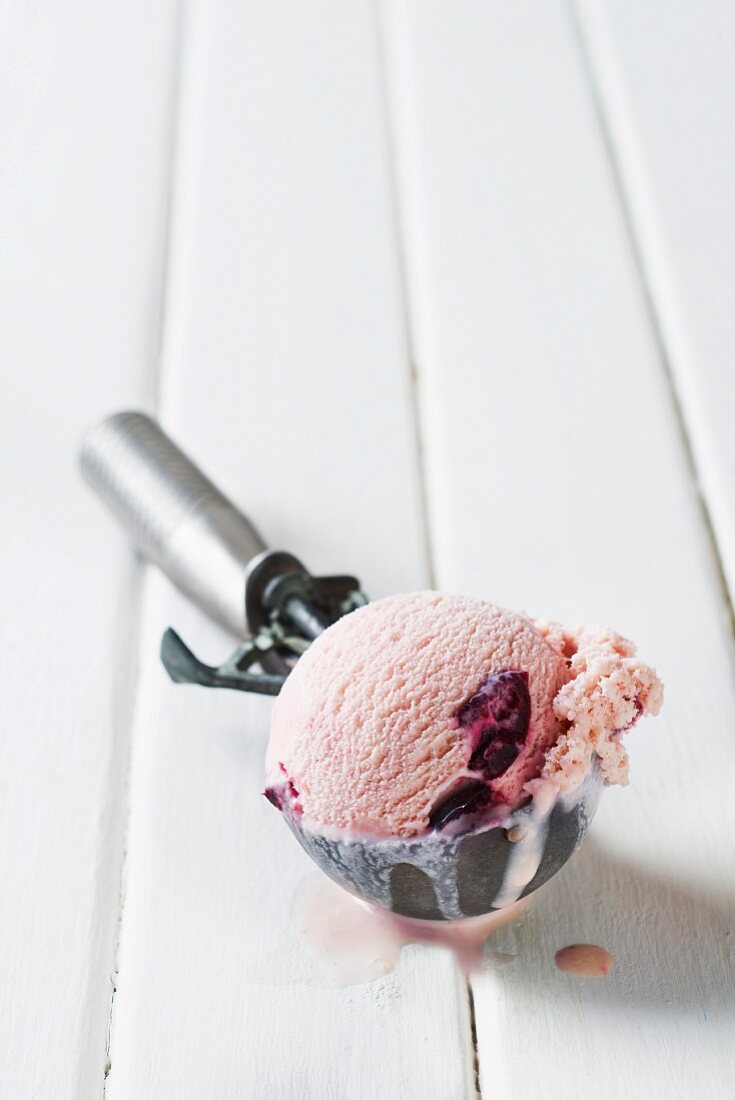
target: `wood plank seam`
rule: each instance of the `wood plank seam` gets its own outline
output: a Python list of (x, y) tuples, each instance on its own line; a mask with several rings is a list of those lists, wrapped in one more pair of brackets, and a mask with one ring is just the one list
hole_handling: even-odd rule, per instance
[(136, 559), (128, 593), (129, 620), (123, 632), (125, 650), (124, 672), (119, 677), (123, 719), (121, 723), (125, 736), (121, 751), (124, 774), (122, 782), (121, 804), (118, 817), (117, 916), (110, 971), (110, 995), (107, 1012), (105, 1055), (103, 1075), (103, 1096), (107, 1077), (110, 1071), (110, 1048), (113, 1011), (116, 988), (120, 935), (124, 907), (125, 875), (127, 856), (126, 840), (130, 813), (130, 770), (133, 726), (139, 676), (139, 661), (145, 566), (142, 561)]
[(603, 146), (607, 156), (627, 235), (661, 368), (670, 394), (672, 409), (680, 434), (684, 453), (712, 556), (713, 565), (730, 630), (735, 638), (735, 605), (724, 563), (717, 520), (712, 508), (696, 442), (677, 375), (676, 359), (667, 327), (666, 311), (662, 307), (647, 251), (634, 198), (630, 169), (620, 138), (614, 112), (611, 107), (610, 92), (592, 41), (589, 22), (592, 17), (588, 0), (569, 0), (572, 26), (588, 88), (598, 121)]
[(472, 1042), (474, 1055), (473, 1060), (473, 1081), (475, 1093), (477, 1100), (482, 1100), (479, 1053), (476, 1015), (474, 997), (471, 983), (468, 979), (466, 982), (468, 1006)]
[[(111, 1049), (120, 955), (121, 940), (125, 909), (128, 862), (128, 841), (132, 803), (132, 787), (131, 780), (133, 743), (142, 651), (142, 612), (147, 590), (146, 577), (151, 567), (137, 557), (131, 596), (134, 608), (128, 630), (130, 667), (128, 681), (130, 700), (126, 717), (126, 743), (124, 747), (124, 775), (119, 832), (119, 858), (116, 929), (111, 974), (111, 987), (107, 1014), (105, 1059), (102, 1087), (103, 1099), (107, 1093), (107, 1082), (112, 1069)], [(183, 61), (185, 0), (177, 2), (172, 35), (171, 83), (167, 108), (169, 143), (166, 153), (167, 173), (165, 208), (161, 245), (162, 256), (156, 324), (157, 332), (157, 347), (149, 382), (151, 407), (154, 414), (159, 410), (162, 384), (162, 355), (168, 302), (175, 181), (176, 152), (181, 120), (179, 108)]]
[(182, 86), (185, 63), (186, 21), (188, 9), (187, 0), (176, 0), (176, 19), (172, 37), (173, 61), (169, 108), (170, 115), (169, 144), (167, 151), (168, 169), (168, 185), (162, 247), (164, 259), (162, 269), (157, 323), (158, 343), (153, 399), (155, 412), (160, 412), (162, 401), (161, 395), (164, 370), (164, 346), (171, 296), (171, 275), (174, 226), (174, 215), (177, 198), (178, 171), (178, 154), (183, 122)]
[(430, 587), (437, 586), (429, 509), (429, 485), (425, 459), (426, 451), (426, 433), (421, 410), (420, 389), (421, 383), (415, 344), (415, 327), (409, 290), (408, 260), (403, 231), (403, 216), (398, 164), (398, 152), (400, 137), (391, 108), (391, 93), (383, 10), (379, 5), (373, 4), (372, 9), (377, 58), (380, 69), (380, 90), (390, 190), (390, 209), (406, 347), (406, 364), (409, 376), (415, 447), (415, 457), (420, 498), (422, 530), (425, 549), (425, 567)]

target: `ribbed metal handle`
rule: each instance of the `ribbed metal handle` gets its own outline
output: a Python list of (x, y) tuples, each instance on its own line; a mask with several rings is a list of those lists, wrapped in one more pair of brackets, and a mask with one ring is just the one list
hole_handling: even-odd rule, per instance
[(84, 476), (126, 528), (138, 549), (159, 566), (186, 595), (239, 638), (246, 634), (245, 591), (248, 569), (267, 547), (252, 523), (223, 495), (151, 418), (141, 412), (125, 411), (113, 415), (96, 424), (84, 438), (79, 459)]

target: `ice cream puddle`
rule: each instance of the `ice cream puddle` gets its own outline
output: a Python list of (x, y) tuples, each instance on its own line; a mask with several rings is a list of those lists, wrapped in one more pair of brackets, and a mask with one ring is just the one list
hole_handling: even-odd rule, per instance
[[(298, 889), (294, 926), (295, 938), (285, 960), (281, 949), (264, 958), (247, 973), (249, 980), (266, 984), (309, 984), (324, 988), (342, 989), (385, 979), (396, 969), (403, 949), (413, 944), (449, 950), (464, 975), (471, 978), (484, 971), (501, 968), (515, 961), (517, 955), (492, 949), (490, 938), (496, 932), (520, 919), (532, 899), (527, 897), (501, 911), (480, 917), (441, 922), (417, 920), (402, 917), (362, 901), (328, 880), (311, 876)], [(558, 969), (575, 977), (594, 978), (606, 976), (613, 966), (613, 957), (600, 946), (592, 944), (573, 944), (558, 950), (555, 959)], [(292, 954), (307, 951), (301, 962)]]
[(579, 977), (602, 977), (608, 974), (613, 965), (613, 958), (606, 950), (599, 946), (591, 944), (574, 944), (565, 947), (556, 952), (555, 961), (558, 968), (562, 971)]
[[(516, 955), (492, 950), (487, 941), (495, 932), (519, 919), (532, 900), (530, 896), (486, 916), (441, 922), (415, 920), (399, 916), (361, 901), (327, 880), (310, 881), (301, 896), (298, 915), (298, 929), (301, 940), (320, 965), (323, 976), (332, 987), (341, 988), (374, 981), (387, 976), (396, 968), (402, 949), (414, 943), (451, 950), (459, 969), (469, 978), (485, 969), (504, 966), (514, 961)], [(607, 976), (615, 962), (610, 953), (598, 945), (581, 943), (569, 945), (556, 952), (555, 963), (559, 970), (577, 977), (596, 978)]]
[(485, 945), (489, 935), (520, 917), (531, 898), (521, 900), (500, 912), (474, 918), (437, 922), (406, 918), (361, 901), (327, 880), (311, 884), (302, 896), (298, 920), (300, 937), (336, 987), (342, 987), (377, 980), (395, 969), (402, 949), (413, 943), (449, 949), (461, 970), (467, 975), (479, 972), (484, 965), (500, 966), (512, 961), (514, 955), (488, 950)]

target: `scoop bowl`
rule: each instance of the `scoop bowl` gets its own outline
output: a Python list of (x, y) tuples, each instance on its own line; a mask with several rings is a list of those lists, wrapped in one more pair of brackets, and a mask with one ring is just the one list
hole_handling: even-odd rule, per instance
[(537, 797), (504, 818), (502, 823), (479, 827), (454, 835), (432, 832), (408, 839), (331, 836), (306, 828), (298, 815), (285, 808), (283, 815), (297, 840), (318, 866), (334, 881), (364, 901), (409, 918), (438, 921), (480, 916), (506, 907), (536, 891), (564, 866), (584, 838), (598, 805), (603, 783), (596, 766), (581, 786), (571, 796), (557, 795), (545, 803)]

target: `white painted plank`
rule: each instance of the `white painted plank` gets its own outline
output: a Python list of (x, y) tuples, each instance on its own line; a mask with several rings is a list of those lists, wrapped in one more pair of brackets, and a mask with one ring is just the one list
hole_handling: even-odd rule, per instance
[(37, 3), (4, 5), (0, 17), (0, 359), (4, 395), (0, 407), (2, 531), (0, 558), (3, 652), (0, 664), (0, 865), (3, 874), (0, 913), (0, 1096), (86, 1098), (102, 1094), (119, 904), (119, 877), (133, 659), (132, 639), (138, 582), (131, 558), (114, 530), (99, 523), (99, 509), (78, 478), (74, 460), (79, 438), (89, 421), (116, 404), (143, 401), (151, 391), (157, 350), (167, 184), (174, 14), (172, 3), (150, 6), (136, 0), (121, 7), (110, 4)]
[(670, 367), (673, 372), (731, 591), (735, 591), (735, 317), (735, 279), (732, 258), (735, 247), (735, 216), (732, 197), (735, 172), (735, 7), (720, 0), (706, 0), (698, 5), (595, 0), (579, 2), (579, 20), (622, 189), (638, 239), (643, 264)]
[[(421, 387), (439, 583), (570, 622), (609, 622), (638, 640), (643, 656), (657, 664), (668, 689), (665, 714), (632, 734), (632, 785), (607, 794), (585, 850), (543, 892), (506, 944), (519, 951), (518, 962), (475, 983), (481, 1082), (484, 1097), (731, 1096), (735, 987), (732, 953), (735, 878), (729, 838), (735, 825), (729, 778), (735, 753), (731, 638), (709, 546), (568, 8), (563, 3), (445, 4), (425, 1), (384, 7), (394, 120), (399, 150), (414, 339)], [(603, 984), (582, 983), (554, 971), (553, 952), (571, 941), (600, 941), (618, 957), (615, 971)]]
[[(419, 586), (426, 578), (408, 369), (395, 248), (375, 31), (369, 4), (222, 3), (194, 6), (188, 30), (162, 410), (165, 423), (259, 524), (268, 538), (299, 553), (315, 571), (355, 569), (371, 594)], [(340, 991), (328, 988), (297, 942), (294, 909), (298, 882), (307, 870), (306, 858), (261, 796), (269, 702), (170, 685), (156, 661), (161, 628), (171, 621), (208, 657), (222, 656), (231, 644), (156, 577), (152, 577), (145, 609), (141, 692), (135, 725), (127, 883), (108, 1090), (110, 1098), (309, 1097), (321, 1100), (394, 1096), (445, 1099), (472, 1091), (466, 990), (448, 957), (417, 949), (403, 958), (398, 974), (374, 984)]]

